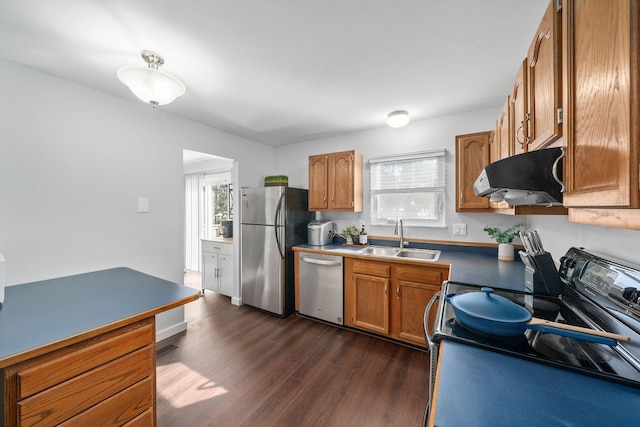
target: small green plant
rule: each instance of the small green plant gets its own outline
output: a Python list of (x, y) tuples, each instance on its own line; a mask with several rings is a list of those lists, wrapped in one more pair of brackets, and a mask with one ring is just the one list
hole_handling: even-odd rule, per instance
[(347, 236), (354, 235), (358, 235), (359, 233), (357, 227), (353, 226), (348, 226), (341, 231), (341, 234), (346, 237)]
[(519, 235), (520, 231), (525, 231), (526, 229), (525, 224), (517, 224), (502, 230), (498, 229), (500, 228), (486, 226), (483, 230), (489, 234), (489, 236), (495, 239), (497, 243), (505, 243), (510, 244), (514, 241), (512, 240)]

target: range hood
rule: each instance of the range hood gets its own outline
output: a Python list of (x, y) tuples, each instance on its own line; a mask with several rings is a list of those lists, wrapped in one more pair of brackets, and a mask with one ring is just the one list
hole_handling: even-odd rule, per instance
[(489, 197), (492, 202), (506, 201), (511, 206), (533, 205), (554, 206), (561, 206), (563, 193), (565, 189), (562, 179), (562, 159), (564, 155), (564, 148), (547, 148), (528, 152), (512, 156), (492, 163), (486, 166), (473, 185), (476, 196)]

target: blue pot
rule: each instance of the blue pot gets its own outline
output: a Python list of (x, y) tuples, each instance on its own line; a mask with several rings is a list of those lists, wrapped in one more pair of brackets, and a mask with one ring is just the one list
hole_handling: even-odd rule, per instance
[(483, 333), (499, 336), (516, 336), (522, 334), (526, 329), (530, 329), (608, 345), (613, 346), (617, 344), (616, 339), (603, 336), (612, 334), (603, 333), (586, 329), (582, 332), (564, 329), (565, 325), (534, 318), (536, 324), (528, 324), (532, 319), (532, 314), (525, 308), (499, 295), (494, 294), (492, 288), (482, 287), (480, 292), (471, 292), (459, 295), (453, 294), (446, 295), (445, 299), (453, 308), (457, 320), (465, 326)]

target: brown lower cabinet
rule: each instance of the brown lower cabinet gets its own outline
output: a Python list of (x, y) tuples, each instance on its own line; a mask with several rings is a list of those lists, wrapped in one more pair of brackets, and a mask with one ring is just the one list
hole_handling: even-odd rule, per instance
[[(345, 257), (345, 325), (420, 346), (426, 346), (423, 323), (424, 312), (429, 301), (440, 289), (442, 282), (448, 278), (449, 268), (390, 263), (381, 261), (371, 261)], [(433, 324), (435, 312), (429, 320)]]
[(64, 348), (59, 349), (7, 367), (2, 371), (4, 415), (4, 426), (48, 426), (52, 425), (71, 426), (152, 426), (156, 424), (155, 409), (156, 390), (155, 385), (155, 319), (151, 317)]

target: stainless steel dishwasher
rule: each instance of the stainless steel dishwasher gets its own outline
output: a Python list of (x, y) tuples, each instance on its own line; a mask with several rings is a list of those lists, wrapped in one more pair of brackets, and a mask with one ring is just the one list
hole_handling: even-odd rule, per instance
[(339, 256), (311, 253), (299, 252), (300, 260), (300, 282), (299, 286), (300, 296), (300, 313), (312, 317), (333, 323), (343, 325), (343, 258)]

